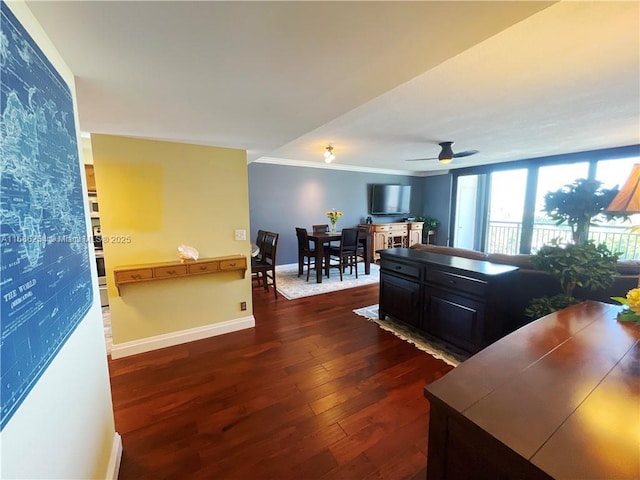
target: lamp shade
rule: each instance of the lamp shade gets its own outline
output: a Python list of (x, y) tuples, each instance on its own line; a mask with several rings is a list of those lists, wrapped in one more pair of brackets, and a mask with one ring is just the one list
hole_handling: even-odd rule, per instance
[(606, 209), (605, 212), (616, 213), (635, 214), (640, 213), (640, 164), (635, 164), (629, 177), (622, 188)]

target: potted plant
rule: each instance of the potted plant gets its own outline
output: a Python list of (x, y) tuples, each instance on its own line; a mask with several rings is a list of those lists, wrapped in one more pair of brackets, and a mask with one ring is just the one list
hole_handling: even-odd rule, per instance
[(425, 222), (423, 228), (425, 232), (429, 232), (433, 231), (437, 228), (439, 224), (439, 220), (433, 217), (429, 216), (424, 216), (421, 221)]
[(537, 268), (545, 271), (557, 278), (560, 283), (562, 293), (551, 297), (534, 298), (524, 313), (531, 318), (537, 318), (579, 302), (573, 295), (574, 288), (578, 286), (593, 290), (606, 289), (614, 283), (618, 253), (611, 253), (604, 244), (595, 245), (591, 240), (581, 244), (570, 244), (563, 246), (555, 242), (540, 249), (536, 254), (531, 256), (531, 263)]
[(545, 203), (544, 210), (558, 225), (566, 222), (571, 227), (573, 242), (578, 245), (584, 244), (588, 238), (589, 228), (593, 221), (599, 217), (609, 220), (613, 218), (626, 218), (626, 215), (606, 214), (602, 213), (618, 192), (618, 188), (610, 189), (601, 189), (602, 182), (595, 180), (578, 179), (574, 183), (566, 185), (556, 191), (547, 193), (544, 199)]
[(423, 243), (428, 239), (428, 236), (435, 233), (435, 230), (438, 226), (440, 222), (437, 218), (430, 216), (416, 216), (415, 219), (418, 222), (423, 222)]

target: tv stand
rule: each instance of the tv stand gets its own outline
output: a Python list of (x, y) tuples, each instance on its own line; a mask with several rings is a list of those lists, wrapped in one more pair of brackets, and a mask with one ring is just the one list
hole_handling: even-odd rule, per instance
[(361, 227), (366, 227), (371, 238), (371, 244), (373, 247), (371, 250), (371, 261), (377, 261), (380, 257), (377, 251), (392, 248), (398, 248), (409, 247), (415, 244), (422, 243), (422, 234), (424, 222), (400, 222), (396, 223), (361, 224)]

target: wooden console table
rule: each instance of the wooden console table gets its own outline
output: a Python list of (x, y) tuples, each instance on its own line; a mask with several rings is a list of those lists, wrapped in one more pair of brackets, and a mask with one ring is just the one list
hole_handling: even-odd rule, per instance
[(218, 273), (232, 271), (241, 271), (244, 279), (247, 268), (247, 261), (245, 256), (238, 255), (200, 259), (196, 261), (176, 261), (156, 263), (133, 265), (116, 267), (113, 272), (116, 286), (120, 295), (120, 285), (126, 284), (144, 282), (172, 278), (179, 278), (197, 275)]
[(425, 388), (425, 395), (430, 403), (427, 480), (553, 479), (557, 480), (598, 479), (636, 480), (640, 478), (640, 325), (617, 322), (618, 306), (589, 301), (549, 315), (527, 325), (490, 346)]
[(409, 247), (413, 245), (422, 243), (422, 235), (424, 222), (400, 222), (396, 223), (362, 224), (359, 226), (366, 227), (371, 238), (370, 242), (372, 246), (371, 256), (371, 260), (375, 261), (379, 259), (378, 251), (386, 249), (402, 247)]

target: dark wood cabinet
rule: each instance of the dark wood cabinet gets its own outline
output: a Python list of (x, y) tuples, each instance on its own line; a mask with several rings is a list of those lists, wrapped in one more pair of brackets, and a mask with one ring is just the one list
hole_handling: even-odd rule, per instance
[(486, 320), (485, 311), (486, 304), (482, 301), (470, 298), (437, 288), (426, 288), (427, 294), (424, 299), (426, 307), (425, 324), (425, 330), (447, 342), (469, 352), (473, 352), (482, 341), (482, 329)]
[(381, 319), (386, 315), (410, 325), (414, 326), (464, 352), (473, 354), (515, 329), (516, 321), (507, 317), (504, 299), (509, 295), (510, 282), (518, 267), (493, 264), (489, 262), (429, 253), (403, 248), (380, 251), (381, 271), (379, 309)]
[(420, 327), (420, 296), (421, 291), (420, 284), (416, 282), (401, 278), (396, 275), (392, 275), (381, 273), (380, 292), (380, 305), (384, 304), (384, 315), (388, 315), (395, 318), (402, 318), (404, 322), (416, 327)]

